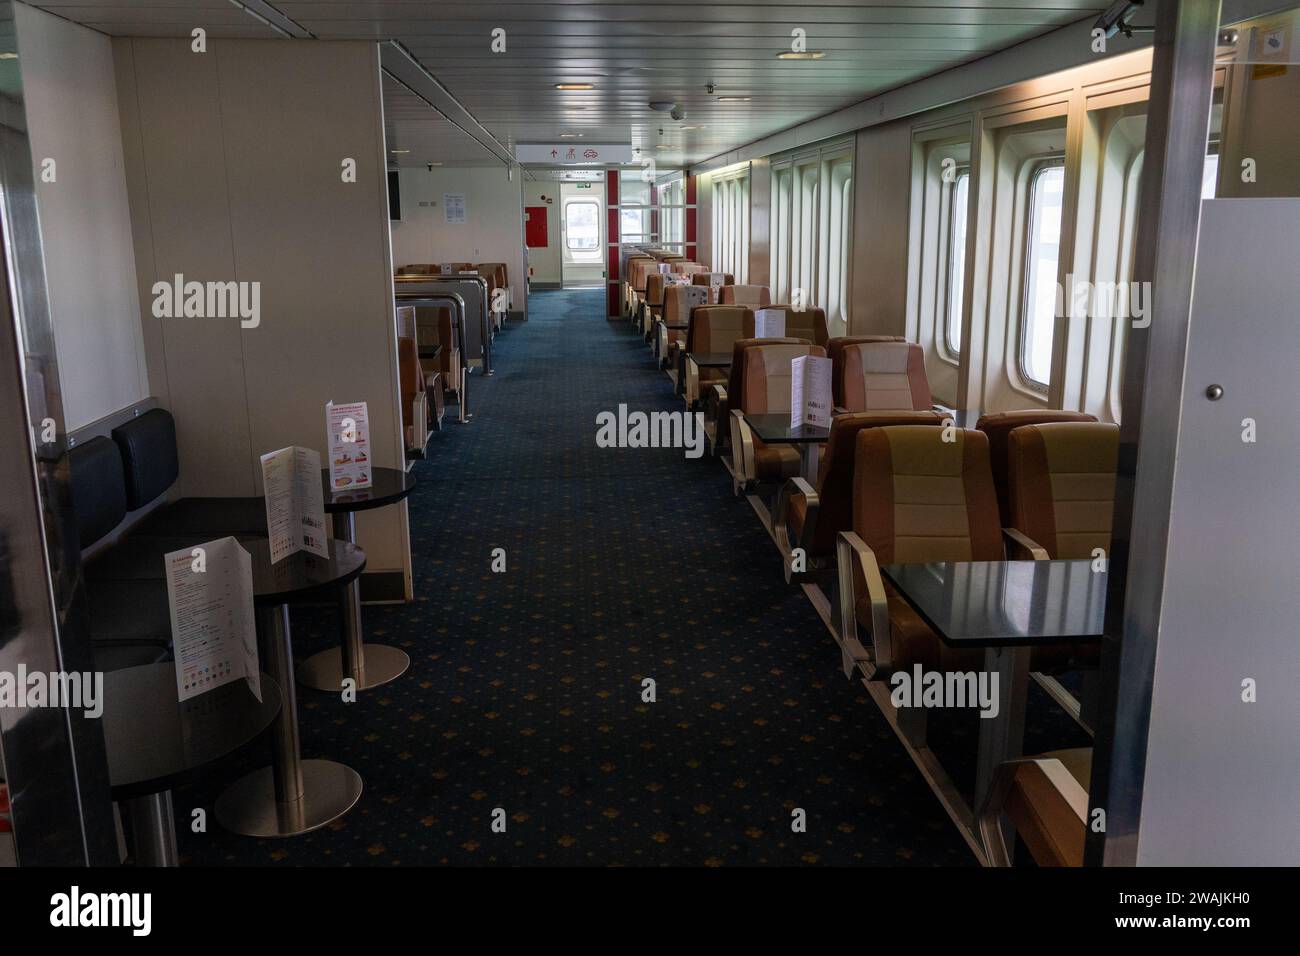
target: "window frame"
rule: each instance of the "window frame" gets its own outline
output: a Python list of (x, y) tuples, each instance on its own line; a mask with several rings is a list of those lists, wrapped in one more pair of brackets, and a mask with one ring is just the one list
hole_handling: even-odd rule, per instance
[(961, 275), (961, 309), (965, 308), (964, 292), (966, 247), (969, 242), (969, 224), (971, 164), (967, 162), (953, 167), (954, 175), (951, 182), (940, 180), (944, 192), (942, 207), (947, 220), (943, 243), (946, 257), (943, 285), (943, 326), (936, 338), (941, 356), (952, 362), (960, 364), (962, 354), (960, 336), (955, 347), (951, 340), (954, 312), (953, 307), (953, 271), (958, 259), (955, 243), (957, 218), (954, 214), (956, 197), (960, 183), (964, 178), (966, 182), (966, 207), (963, 215), (962, 234), (963, 243), (960, 251)]
[[(1029, 171), (1025, 191), (1025, 211), (1022, 224), (1020, 295), (1016, 336), (1016, 368), (1022, 384), (1037, 394), (1050, 395), (1052, 368), (1048, 372), (1048, 382), (1042, 382), (1032, 376), (1028, 370), (1027, 349), (1030, 318), (1028, 311), (1031, 274), (1030, 255), (1035, 238), (1034, 211), (1040, 178), (1050, 169), (1060, 168), (1062, 172), (1062, 213), (1061, 232), (1058, 236), (1057, 274), (1052, 277), (1053, 286), (1057, 286), (1060, 264), (1060, 244), (1064, 236), (1064, 213), (1067, 194), (1065, 179), (1065, 156), (1039, 157), (1028, 162)], [(1053, 314), (1053, 350), (1055, 347), (1055, 314)]]

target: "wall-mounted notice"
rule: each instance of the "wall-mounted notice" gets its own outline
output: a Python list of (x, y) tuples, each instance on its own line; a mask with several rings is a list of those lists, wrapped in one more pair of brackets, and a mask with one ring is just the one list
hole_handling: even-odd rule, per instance
[(829, 358), (816, 356), (802, 356), (792, 359), (791, 378), (791, 428), (805, 425), (830, 428), (832, 401), (831, 392), (832, 362)]
[(464, 224), (466, 220), (466, 198), (464, 193), (443, 193), (444, 216), (446, 224)]
[(760, 309), (755, 311), (755, 337), (762, 338), (779, 338), (785, 336), (785, 326), (786, 314), (784, 309)]
[(368, 488), (372, 482), (372, 466), (369, 454), (368, 404), (364, 402), (341, 404), (329, 402), (326, 406), (330, 484), (331, 489), (335, 491)]
[(256, 698), (261, 701), (260, 678), (254, 616), (254, 596), (250, 555), (230, 536), (164, 555), (178, 695), (182, 701), (243, 677)]
[(312, 449), (290, 446), (261, 456), (272, 565), (302, 549), (328, 558), (320, 472), (320, 455)]

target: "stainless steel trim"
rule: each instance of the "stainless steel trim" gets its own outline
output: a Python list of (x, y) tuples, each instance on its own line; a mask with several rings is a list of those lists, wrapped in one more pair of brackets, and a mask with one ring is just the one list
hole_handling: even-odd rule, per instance
[[(0, 440), (7, 453), (0, 457), (0, 479), (6, 491), (0, 498), (0, 669), (13, 673), (21, 663), (31, 672), (88, 672), (93, 666), (79, 548), (69, 482), (69, 468), (55, 343), (48, 299), (31, 151), (19, 73), (12, 71), (14, 81), (0, 98), (0, 224), (3, 236), (4, 269), (0, 282)], [(16, 855), (20, 864), (54, 866), (112, 865), (118, 862), (115, 824), (101, 724), (78, 709), (0, 707), (0, 753), (9, 790)], [(0, 53), (18, 54), (12, 2), (0, 2)], [(57, 435), (51, 443), (41, 440), (46, 422), (53, 423)]]
[(1091, 783), (1090, 810), (1105, 809), (1105, 833), (1089, 832), (1085, 861), (1091, 865), (1135, 865), (1157, 642), (1161, 624), (1166, 558), (1201, 207), (1201, 186), (1213, 94), (1215, 49), (1220, 22), (1220, 0), (1161, 0), (1158, 9), (1146, 128), (1144, 173), (1133, 279), (1152, 283), (1152, 315), (1148, 328), (1130, 328), (1121, 395), (1122, 414), (1102, 665), (1106, 697), (1100, 705)]

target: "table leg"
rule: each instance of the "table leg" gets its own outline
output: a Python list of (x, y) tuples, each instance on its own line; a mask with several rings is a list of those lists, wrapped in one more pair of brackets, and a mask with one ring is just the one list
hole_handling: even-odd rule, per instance
[[(974, 808), (978, 814), (986, 801), (998, 766), (1005, 761), (1022, 757), (1031, 647), (991, 647), (986, 649), (985, 670), (998, 678), (996, 699), (998, 704), (997, 716), (979, 721), (980, 726)], [(1008, 847), (1009, 859), (1014, 847), (1013, 836), (1005, 819), (1001, 823), (1004, 845)]]
[(134, 862), (138, 866), (171, 867), (178, 866), (179, 862), (176, 840), (173, 807), (170, 790), (131, 799), (128, 803), (128, 811), (131, 821)]
[(220, 795), (215, 806), (216, 817), (226, 829), (245, 835), (259, 837), (293, 836), (317, 829), (347, 812), (359, 799), (363, 785), (360, 776), (343, 764), (322, 759), (302, 760), (295, 689), (292, 677), (292, 648), (287, 605), (257, 609), (258, 632), (265, 669), (281, 688), (282, 707), (272, 727), (272, 765), (243, 777)]
[(817, 487), (819, 464), (819, 452), (820, 446), (814, 442), (800, 444), (801, 464), (801, 474), (813, 488)]
[[(359, 580), (355, 580), (340, 590), (339, 605), (341, 620), (341, 647), (320, 652), (304, 660), (297, 668), (297, 679), (306, 686), (323, 691), (342, 692), (342, 679), (349, 677), (355, 682), (354, 687), (359, 690), (382, 685), (402, 675), (409, 667), (409, 656), (400, 649), (385, 645), (363, 643)], [(354, 513), (333, 514), (333, 532), (335, 539), (356, 543)]]

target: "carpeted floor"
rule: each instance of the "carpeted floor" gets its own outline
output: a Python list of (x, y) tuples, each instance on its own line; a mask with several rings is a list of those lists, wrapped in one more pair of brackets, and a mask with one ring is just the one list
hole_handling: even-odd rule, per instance
[[(348, 704), (329, 694), (299, 688), (304, 756), (342, 760), (362, 774), (366, 789), (354, 810), (323, 830), (287, 840), (262, 841), (231, 835), (214, 823), (197, 835), (186, 826), (195, 807), (209, 808), (221, 788), (268, 758), (260, 746), (175, 794), (183, 861), (195, 864), (542, 864), (597, 865), (872, 864), (971, 865), (974, 859), (860, 684), (843, 679), (836, 646), (799, 590), (785, 585), (772, 543), (717, 461), (685, 459), (680, 450), (597, 448), (596, 415), (624, 403), (644, 411), (681, 409), (636, 333), (603, 317), (603, 289), (533, 293), (529, 319), (497, 336), (494, 377), (471, 382), (472, 423), (459, 426), (452, 410), (416, 473), (421, 483), (409, 501), (416, 601), (406, 606), (366, 606), (363, 616), (369, 638), (404, 647), (413, 661), (405, 676)], [(293, 610), (295, 652), (299, 659), (338, 640), (333, 610)], [(938, 728), (935, 737), (965, 772), (973, 759), (977, 720)], [(1078, 744), (1077, 731), (1054, 717), (1043, 748)], [(490, 570), (494, 547), (507, 551), (506, 573)], [(793, 809), (806, 810), (807, 832), (792, 833)], [(642, 702), (642, 679), (656, 681), (657, 702)], [(497, 807), (506, 811), (506, 833), (490, 827)]]

